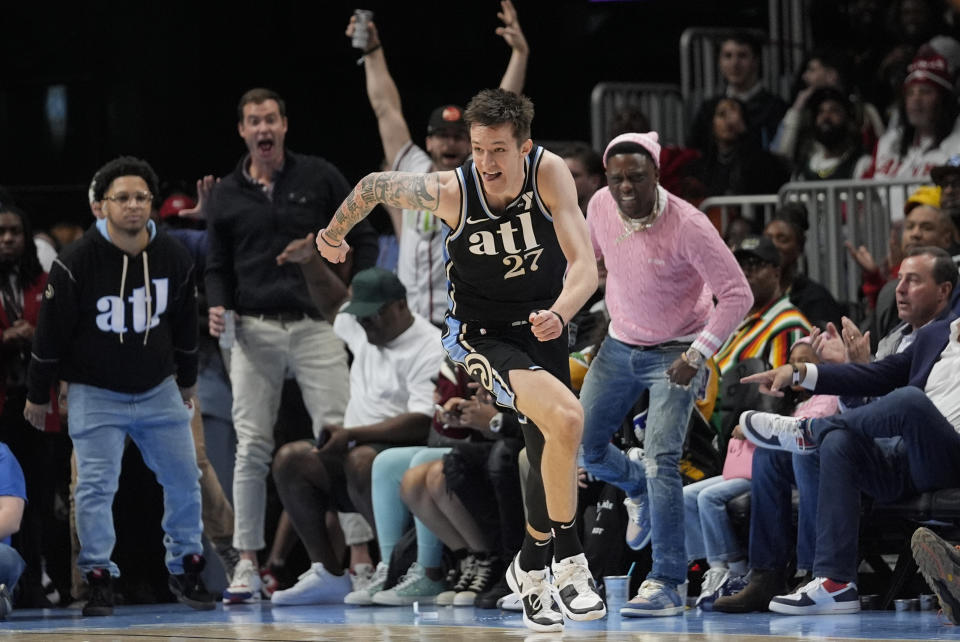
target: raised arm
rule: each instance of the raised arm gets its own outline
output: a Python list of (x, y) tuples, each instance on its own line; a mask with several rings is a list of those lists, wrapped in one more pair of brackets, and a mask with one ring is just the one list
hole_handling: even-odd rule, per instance
[[(368, 40), (367, 53), (363, 56), (366, 78), (366, 87), (368, 98), (376, 116), (383, 149), (388, 164), (392, 164), (400, 150), (411, 140), (409, 129), (402, 113), (400, 94), (388, 69), (383, 48), (378, 33), (376, 25), (371, 21), (368, 25)], [(352, 37), (355, 24), (355, 17), (351, 16), (346, 32), (347, 37)]]
[(343, 261), (350, 247), (343, 240), (352, 227), (365, 218), (376, 205), (381, 203), (399, 208), (430, 211), (446, 222), (452, 228), (457, 228), (460, 212), (460, 187), (454, 171), (428, 173), (390, 172), (378, 172), (369, 174), (356, 185), (336, 211), (328, 227), (318, 232), (316, 244), (323, 257), (334, 263)]
[(502, 37), (511, 48), (511, 55), (508, 66), (500, 83), (499, 87), (519, 94), (523, 91), (529, 54), (529, 46), (519, 23), (517, 13), (511, 0), (501, 0), (501, 10), (497, 15), (504, 25), (497, 28), (496, 33)]
[[(560, 315), (565, 322), (570, 320), (581, 308), (597, 288), (598, 278), (596, 261), (585, 220), (579, 208), (574, 180), (564, 161), (554, 154), (546, 152), (540, 164), (537, 177), (540, 194), (551, 213), (558, 241), (568, 263), (567, 273), (561, 293), (550, 309)], [(560, 326), (545, 328), (542, 334), (538, 330), (538, 322), (533, 320), (534, 334), (541, 340), (548, 340), (559, 336)]]

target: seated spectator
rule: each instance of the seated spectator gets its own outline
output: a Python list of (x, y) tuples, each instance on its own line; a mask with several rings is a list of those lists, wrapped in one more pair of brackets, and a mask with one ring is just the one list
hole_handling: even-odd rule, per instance
[(833, 87), (821, 87), (812, 92), (805, 104), (805, 123), (801, 125), (794, 154), (790, 158), (794, 161), (793, 180), (803, 181), (836, 180), (858, 178), (865, 173), (871, 162), (870, 156), (864, 153), (864, 148), (854, 105), (842, 91)]
[[(509, 452), (515, 458), (522, 446), (519, 436), (519, 426), (512, 416), (508, 422), (493, 404), (493, 398), (472, 381), (461, 394), (447, 399), (439, 416), (445, 428), (458, 428), (469, 433), (468, 438), (453, 445), (441, 459), (408, 469), (403, 477), (400, 493), (403, 500), (419, 521), (432, 531), (453, 553), (460, 565), (451, 576), (449, 589), (436, 595), (437, 605), (472, 606), (479, 595), (489, 591), (499, 579), (520, 547), (523, 531), (523, 513), (514, 505), (512, 519), (501, 525), (499, 499), (488, 475), (488, 462), (500, 440), (503, 428), (507, 427), (512, 434)], [(501, 530), (505, 527), (514, 529), (507, 537), (511, 543), (503, 551)], [(492, 602), (510, 592), (505, 586)]]
[[(747, 359), (758, 358), (770, 365), (787, 363), (791, 346), (802, 337), (809, 334), (811, 327), (807, 319), (791, 302), (781, 286), (781, 257), (770, 238), (753, 236), (746, 239), (734, 250), (734, 255), (748, 281), (753, 297), (753, 303), (745, 318), (716, 353), (714, 358), (721, 377), (736, 364)], [(731, 418), (714, 413), (714, 424), (732, 427)], [(728, 429), (723, 432), (725, 438), (730, 433)], [(721, 392), (720, 406), (723, 401)]]
[(789, 295), (790, 300), (814, 326), (825, 328), (828, 322), (839, 323), (842, 311), (839, 305), (827, 289), (820, 284), (810, 279), (800, 267), (800, 259), (804, 254), (806, 235), (809, 226), (807, 208), (801, 203), (792, 202), (784, 205), (776, 211), (773, 218), (764, 230), (764, 235), (774, 243), (781, 256), (781, 289)]
[[(960, 319), (936, 321), (918, 330), (912, 344), (904, 351), (869, 364), (805, 364), (786, 366), (745, 378), (744, 382), (759, 383), (766, 394), (781, 395), (784, 387), (798, 384), (817, 393), (880, 397), (873, 402), (832, 417), (811, 419), (790, 418), (770, 413), (745, 412), (739, 423), (748, 439), (761, 447), (808, 455), (818, 449), (821, 460), (817, 539), (812, 581), (790, 594), (773, 597), (768, 607), (775, 612), (794, 615), (812, 615), (856, 612), (861, 609), (856, 583), (861, 492), (882, 503), (933, 490), (960, 487), (960, 469), (955, 465), (960, 455), (960, 378), (954, 376), (960, 364)], [(950, 285), (942, 284), (943, 295), (949, 297)]]
[(921, 527), (914, 532), (911, 542), (912, 553), (919, 569), (927, 583), (937, 596), (942, 612), (953, 625), (960, 624), (960, 551), (957, 547), (940, 538), (928, 528)]
[[(754, 453), (751, 484), (750, 529), (748, 545), (751, 571), (742, 590), (725, 592), (718, 586), (713, 610), (734, 613), (766, 610), (771, 598), (785, 590), (785, 570), (790, 560), (789, 544), (792, 539), (792, 488), (796, 487), (800, 496), (796, 537), (796, 559), (798, 573), (808, 574), (813, 566), (819, 472), (819, 457), (807, 457), (769, 450), (759, 449)], [(790, 391), (797, 402), (793, 411), (794, 417), (824, 417), (837, 413), (837, 397), (830, 395), (813, 395), (795, 385)], [(790, 364), (820, 363), (810, 336), (797, 341), (791, 352)], [(734, 441), (744, 441), (742, 430), (738, 426), (734, 431)]]
[(941, 188), (941, 198), (940, 207), (941, 211), (949, 216), (954, 227), (953, 244), (948, 250), (955, 258), (955, 262), (960, 265), (960, 228), (960, 154), (955, 154), (943, 164), (931, 169), (931, 178), (936, 185)]
[(790, 178), (786, 167), (780, 160), (760, 147), (756, 138), (750, 130), (749, 115), (745, 104), (738, 99), (724, 96), (714, 103), (710, 132), (707, 138), (702, 157), (689, 163), (683, 183), (683, 197), (695, 204), (709, 196), (763, 194), (775, 193)]
[(5, 443), (0, 442), (0, 620), (5, 620), (12, 609), (12, 593), (25, 567), (25, 562), (18, 552), (10, 546), (12, 534), (16, 533), (20, 528), (27, 497), (24, 474), (16, 458)]
[(916, 178), (928, 179), (932, 167), (944, 164), (950, 156), (960, 152), (960, 131), (957, 118), (959, 112), (955, 88), (960, 52), (955, 41), (951, 39), (937, 39), (939, 49), (928, 43), (919, 50), (908, 68), (898, 108), (900, 122), (888, 129), (878, 142), (872, 165), (863, 176), (881, 179)]
[(722, 95), (707, 99), (698, 109), (687, 145), (705, 152), (709, 151), (709, 141), (718, 102), (723, 98), (733, 98), (745, 103), (745, 119), (751, 125), (750, 136), (758, 141), (763, 149), (769, 148), (787, 106), (783, 100), (763, 86), (759, 76), (762, 55), (761, 44), (751, 33), (733, 32), (721, 42), (718, 57), (719, 70), (726, 86)]
[[(923, 247), (937, 247), (945, 250), (950, 244), (950, 223), (948, 217), (938, 209), (938, 194), (934, 192), (926, 196), (917, 196), (908, 201), (908, 213), (904, 223), (899, 255), (909, 255), (913, 250)], [(878, 268), (872, 268), (869, 254), (862, 249), (857, 254), (865, 259), (860, 266), (865, 266), (864, 289), (868, 294), (871, 288), (877, 291), (875, 308), (867, 326), (872, 332), (874, 337), (884, 336), (898, 324), (897, 292), (900, 261), (890, 271), (895, 278), (882, 282), (883, 272)], [(922, 198), (928, 202), (918, 204)], [(884, 284), (876, 290), (878, 282)]]
[(348, 593), (386, 574), (371, 568), (356, 569), (355, 582), (345, 575), (332, 550), (325, 526), (325, 512), (329, 507), (347, 513), (359, 512), (372, 524), (373, 518), (370, 494), (370, 470), (377, 453), (391, 446), (420, 443), (428, 434), (433, 403), (432, 381), (443, 358), (438, 329), (407, 308), (405, 289), (394, 274), (375, 267), (360, 272), (354, 277), (350, 301), (344, 285), (314, 250), (313, 235), (290, 243), (278, 258), (278, 263), (300, 263), (311, 297), (355, 356), (350, 369), (350, 394), (343, 427), (325, 425), (316, 446), (305, 440), (285, 445), (276, 455), (274, 476), (282, 502), (311, 559), (312, 566), (291, 589), (275, 592), (270, 599), (276, 605), (341, 602)]

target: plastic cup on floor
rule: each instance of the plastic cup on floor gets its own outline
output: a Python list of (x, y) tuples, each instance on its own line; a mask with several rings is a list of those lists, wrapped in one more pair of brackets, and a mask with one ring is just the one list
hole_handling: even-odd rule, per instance
[(624, 605), (630, 598), (629, 592), (630, 578), (627, 574), (617, 576), (604, 576), (603, 580), (606, 592), (606, 602), (608, 613), (618, 612), (620, 607)]

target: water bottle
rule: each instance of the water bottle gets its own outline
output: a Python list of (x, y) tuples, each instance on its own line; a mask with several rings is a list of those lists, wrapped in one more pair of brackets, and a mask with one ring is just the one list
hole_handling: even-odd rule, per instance
[(369, 33), (368, 24), (373, 19), (373, 12), (368, 10), (356, 9), (354, 12), (355, 19), (354, 30), (351, 43), (353, 47), (365, 51), (368, 46)]
[(225, 326), (219, 337), (219, 346), (224, 349), (230, 349), (235, 342), (236, 322), (235, 312), (232, 310), (225, 310), (223, 314), (224, 324)]

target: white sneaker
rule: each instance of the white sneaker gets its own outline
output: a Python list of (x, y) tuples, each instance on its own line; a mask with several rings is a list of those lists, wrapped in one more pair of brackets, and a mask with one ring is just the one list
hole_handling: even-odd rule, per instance
[(410, 605), (416, 602), (427, 604), (433, 604), (437, 595), (446, 588), (443, 581), (436, 581), (427, 577), (425, 570), (419, 563), (413, 562), (407, 572), (394, 587), (388, 590), (382, 590), (374, 594), (372, 598), (374, 604), (388, 606)]
[(769, 604), (770, 611), (788, 615), (816, 615), (846, 613), (855, 613), (860, 611), (860, 602), (857, 587), (853, 581), (842, 584), (832, 591), (826, 587), (827, 578), (817, 577), (804, 586), (797, 589), (794, 593), (773, 597)]
[(811, 439), (806, 427), (806, 420), (802, 418), (789, 417), (773, 413), (756, 411), (746, 411), (741, 414), (740, 425), (746, 437), (758, 447), (785, 451), (797, 454), (806, 455), (814, 453), (817, 449), (817, 444)]
[(581, 553), (552, 563), (553, 585), (557, 592), (560, 606), (565, 617), (575, 621), (587, 621), (603, 618), (606, 614), (606, 607), (602, 599), (598, 594), (595, 581), (589, 569), (585, 555)]
[(508, 585), (512, 591), (520, 597), (523, 611), (523, 623), (532, 630), (540, 632), (562, 632), (564, 624), (562, 611), (554, 599), (554, 588), (548, 578), (548, 569), (525, 571), (519, 567), (519, 552), (507, 570), (506, 577)]
[(348, 573), (338, 576), (333, 575), (325, 569), (322, 563), (316, 562), (311, 565), (310, 569), (300, 575), (295, 585), (288, 589), (276, 591), (271, 595), (271, 603), (276, 606), (289, 606), (313, 604), (337, 604), (342, 603), (346, 595), (351, 592), (351, 579)]
[(499, 599), (497, 605), (501, 610), (515, 612), (519, 612), (523, 611), (522, 599), (519, 593), (511, 593)]
[(223, 603), (228, 604), (254, 603), (259, 601), (261, 597), (262, 583), (258, 570), (253, 561), (246, 559), (241, 559), (236, 566), (231, 583), (224, 591), (222, 595)]
[[(357, 579), (353, 580), (353, 590), (345, 596), (343, 600), (345, 604), (356, 605), (373, 605), (372, 597), (376, 593), (382, 590), (388, 574), (388, 564), (380, 562), (372, 573), (368, 578), (363, 578), (359, 577), (359, 572)], [(362, 565), (356, 565), (359, 571)]]

